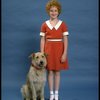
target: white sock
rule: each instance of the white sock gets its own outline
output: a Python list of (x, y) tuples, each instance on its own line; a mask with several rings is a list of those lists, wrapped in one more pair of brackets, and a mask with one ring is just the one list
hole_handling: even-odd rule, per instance
[(56, 89), (55, 94), (55, 100), (58, 100), (58, 91)]
[(50, 91), (50, 95), (53, 94), (55, 93), (52, 91)]
[(53, 91), (50, 91), (50, 100), (53, 100), (54, 99), (54, 95)]
[(58, 90), (57, 91), (56, 89), (55, 94), (58, 94)]

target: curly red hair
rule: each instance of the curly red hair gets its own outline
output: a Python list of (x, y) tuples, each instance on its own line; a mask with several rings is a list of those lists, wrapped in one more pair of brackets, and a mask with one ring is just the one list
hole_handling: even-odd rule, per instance
[(59, 15), (61, 12), (61, 4), (56, 0), (49, 0), (47, 4), (46, 5), (46, 10), (49, 15), (50, 9), (53, 5), (54, 6), (57, 7)]

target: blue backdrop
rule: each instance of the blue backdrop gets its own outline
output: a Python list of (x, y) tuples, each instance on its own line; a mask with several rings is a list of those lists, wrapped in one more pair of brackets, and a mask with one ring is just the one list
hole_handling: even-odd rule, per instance
[[(69, 34), (68, 40), (69, 38), (68, 54), (70, 69), (67, 71), (62, 71), (61, 74), (60, 95), (60, 99), (63, 100), (98, 100), (98, 0), (58, 0), (61, 2), (62, 6), (62, 14), (58, 18), (66, 22), (68, 26), (70, 35)], [(45, 4), (46, 4), (48, 0), (2, 0), (2, 100), (22, 100), (22, 96), (20, 92), (21, 85), (25, 83), (27, 73), (29, 69), (30, 65), (30, 61), (28, 57), (32, 52), (36, 52), (39, 51), (40, 46), (40, 38), (39, 34), (41, 25), (43, 22), (49, 18), (45, 10)], [(49, 91), (47, 82), (46, 81), (45, 92), (45, 97), (49, 97)]]

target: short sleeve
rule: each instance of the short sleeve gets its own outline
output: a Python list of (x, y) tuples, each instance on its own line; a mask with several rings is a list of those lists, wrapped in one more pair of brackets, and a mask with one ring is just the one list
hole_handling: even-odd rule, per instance
[(44, 22), (41, 26), (40, 35), (41, 36), (45, 36), (46, 29), (45, 24)]
[(62, 26), (63, 36), (68, 35), (69, 35), (68, 29), (67, 25), (63, 22), (63, 28)]

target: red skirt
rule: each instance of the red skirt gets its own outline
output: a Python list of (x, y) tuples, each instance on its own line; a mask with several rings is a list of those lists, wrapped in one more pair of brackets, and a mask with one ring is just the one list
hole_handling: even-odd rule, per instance
[(45, 46), (45, 54), (46, 52), (48, 56), (47, 57), (47, 70), (51, 70), (56, 71), (64, 70), (68, 69), (68, 57), (64, 63), (61, 62), (61, 58), (64, 50), (64, 43), (61, 41), (55, 41), (57, 42), (53, 41), (46, 41)]

